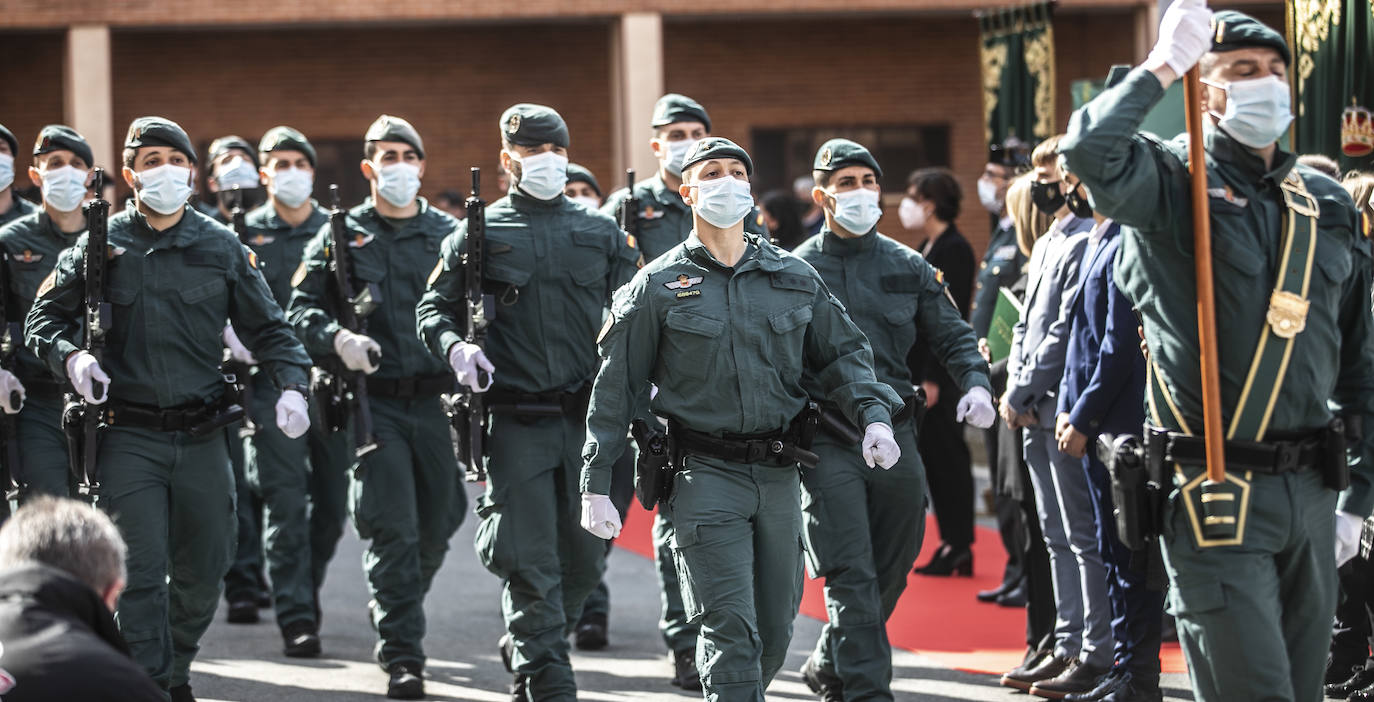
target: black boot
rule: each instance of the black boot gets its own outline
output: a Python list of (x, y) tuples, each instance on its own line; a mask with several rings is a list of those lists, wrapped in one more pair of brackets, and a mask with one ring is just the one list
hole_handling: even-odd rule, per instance
[(421, 665), (415, 662), (401, 661), (389, 665), (387, 669), (389, 676), (387, 692), (387, 697), (394, 699), (422, 699), (424, 695), (424, 689), (422, 669)]
[(232, 600), (228, 602), (227, 622), (235, 624), (249, 624), (256, 623), (260, 620), (257, 603), (250, 597)]
[(687, 650), (674, 652), (672, 656), (674, 665), (674, 675), (670, 683), (684, 690), (693, 691), (701, 691), (700, 675), (695, 663), (695, 650)]
[(196, 702), (189, 683), (170, 688), (169, 692), (172, 702)]
[(1324, 692), (1327, 697), (1338, 699), (1365, 700), (1374, 699), (1369, 694), (1371, 685), (1374, 685), (1374, 670), (1367, 669), (1362, 666), (1353, 670), (1353, 672), (1347, 679), (1338, 683), (1325, 685)]
[(608, 645), (608, 624), (606, 615), (601, 613), (584, 614), (575, 629), (575, 647), (580, 650), (602, 650)]
[(307, 620), (296, 620), (282, 628), (282, 632), (285, 656), (296, 658), (307, 658), (319, 656), (321, 652), (321, 643), (314, 623)]
[(972, 553), (968, 546), (957, 548), (947, 543), (943, 543), (929, 562), (925, 565), (914, 569), (915, 574), (930, 576), (942, 576), (957, 575), (963, 577), (971, 577), (973, 573), (973, 558)]
[(812, 692), (818, 695), (822, 702), (844, 702), (842, 681), (832, 674), (815, 665), (813, 659), (809, 657), (800, 672), (804, 681)]

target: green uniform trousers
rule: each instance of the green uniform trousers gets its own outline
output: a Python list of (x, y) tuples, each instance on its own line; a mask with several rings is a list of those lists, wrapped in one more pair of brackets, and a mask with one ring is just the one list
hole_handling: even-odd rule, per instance
[(895, 426), (894, 434), (902, 453), (899, 462), (888, 470), (867, 467), (858, 444), (843, 443), (825, 431), (819, 432), (811, 449), (822, 458), (817, 468), (802, 471), (802, 500), (808, 561), (812, 576), (825, 578), (825, 599), (829, 620), (824, 626), (812, 657), (818, 667), (842, 680), (845, 700), (891, 700), (891, 649), (885, 625), (907, 583), (907, 576), (917, 557), (925, 526), (925, 476), (912, 419)]
[[(1189, 667), (1194, 697), (1200, 702), (1243, 700), (1254, 702), (1317, 702), (1323, 698), (1322, 682), (1337, 597), (1337, 571), (1334, 559), (1334, 512), (1337, 494), (1325, 487), (1317, 470), (1276, 475), (1253, 474), (1243, 545), (1198, 549), (1187, 513), (1177, 489), (1165, 509), (1163, 534), (1164, 554), (1170, 580), (1169, 611), (1177, 617), (1179, 638)], [(1185, 467), (1189, 480), (1201, 473), (1201, 468)]]
[(696, 657), (707, 701), (763, 701), (765, 690), (784, 662), (801, 598), (803, 555), (798, 471), (795, 465), (743, 464), (692, 455), (684, 459), (685, 466), (675, 477), (670, 503), (673, 521), (672, 546), (687, 618), (700, 626)]
[(661, 611), (659, 630), (667, 647), (675, 653), (695, 650), (699, 633), (698, 623), (690, 621), (685, 610), (672, 549), (673, 521), (668, 505), (661, 504), (655, 515), (652, 531), (653, 541), (655, 547), (654, 560), (659, 579), (661, 598)]
[(20, 502), (36, 495), (70, 496), (71, 492), (71, 475), (65, 436), (61, 424), (64, 401), (61, 395), (32, 393), (27, 397), (16, 422), (22, 477), (25, 488)]
[(102, 485), (98, 504), (111, 515), (127, 544), (127, 586), (119, 601), (116, 619), (135, 659), (159, 685), (166, 688), (186, 684), (201, 638), (213, 619), (221, 586), (236, 546), (235, 486), (228, 456), (228, 429), (195, 438), (184, 432), (166, 432), (112, 426), (101, 432), (98, 460)]
[(374, 432), (381, 447), (368, 455), (353, 471), (349, 486), (349, 505), (354, 525), (360, 537), (370, 541), (362, 559), (372, 600), (369, 605), (372, 623), (380, 636), (374, 655), (383, 668), (400, 661), (424, 664), (422, 641), (425, 632), (424, 599), (448, 549), (448, 542), (460, 525), (466, 510), (466, 494), (460, 481), (447, 421), (436, 394), (408, 399), (371, 397)]
[(250, 487), (263, 501), (262, 549), (267, 572), (271, 581), (276, 622), (279, 628), (300, 620), (316, 622), (316, 597), (342, 532), (346, 513), (349, 469), (354, 461), (350, 435), (348, 431), (328, 432), (319, 418), (317, 403), (311, 402), (311, 426), (306, 435), (291, 440), (275, 424), (275, 404), (279, 395), (261, 375), (256, 375), (251, 413), (258, 430), (245, 443), (245, 471)]
[(580, 616), (584, 601), (600, 580), (604, 568), (605, 542), (581, 528), (579, 480), (586, 429), (582, 415), (540, 419), (493, 414), (488, 434), (487, 491), (479, 501), (477, 513), (483, 519), (476, 532), (475, 547), (482, 564), (503, 580), (502, 614), (514, 646), (512, 665), (518, 673), (526, 676), (529, 699), (541, 702), (576, 700), (576, 686), (570, 662), (567, 636)]

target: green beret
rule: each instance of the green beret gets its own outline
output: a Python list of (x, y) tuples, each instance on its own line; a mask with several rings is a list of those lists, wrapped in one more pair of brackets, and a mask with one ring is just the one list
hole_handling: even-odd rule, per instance
[(1214, 31), (1211, 52), (1222, 52), (1255, 47), (1267, 47), (1276, 50), (1287, 64), (1291, 64), (1291, 52), (1283, 36), (1279, 33), (1251, 16), (1232, 10), (1224, 10), (1214, 13), (1212, 22)]
[(678, 122), (698, 122), (704, 125), (707, 132), (711, 132), (711, 121), (705, 109), (697, 102), (691, 98), (679, 94), (671, 93), (663, 96), (656, 102), (651, 123), (651, 127), (659, 127)]
[[(176, 123), (161, 117), (147, 116), (135, 119), (130, 125), (125, 139), (124, 148), (134, 149), (147, 146), (164, 146), (180, 150), (193, 164), (197, 163), (196, 153), (186, 132)], [(251, 147), (248, 148), (251, 156)]]
[(420, 159), (424, 159), (425, 155), (422, 141), (418, 132), (408, 121), (399, 117), (383, 114), (376, 119), (367, 130), (365, 137), (365, 142), (389, 141), (406, 143), (413, 148)]
[(596, 179), (591, 171), (581, 165), (573, 163), (569, 163), (567, 167), (567, 180), (569, 183), (574, 182), (583, 182), (587, 184), (600, 196), (602, 192)]
[(564, 119), (552, 108), (538, 104), (521, 103), (508, 108), (501, 116), (499, 126), (504, 139), (512, 144), (526, 146), (537, 146), (548, 143), (567, 148), (569, 144), (569, 132)]
[(257, 153), (251, 144), (241, 137), (234, 135), (229, 135), (215, 139), (211, 144), (208, 150), (208, 161), (213, 162), (227, 152), (236, 150), (244, 153), (256, 171), (259, 166)]
[(743, 162), (749, 175), (753, 175), (753, 164), (747, 152), (729, 139), (721, 137), (708, 137), (698, 141), (684, 158), (682, 169), (684, 173), (692, 166), (698, 163), (712, 159), (729, 158), (737, 159)]
[(93, 159), (93, 153), (87, 141), (72, 128), (62, 125), (46, 125), (40, 132), (34, 146), (33, 155), (37, 156), (58, 150), (67, 150), (79, 157), (90, 167), (94, 166)]
[(12, 154), (17, 156), (19, 152), (17, 139), (11, 131), (2, 125), (0, 125), (0, 139), (2, 139), (9, 144), (10, 148)]
[(277, 150), (294, 150), (304, 154), (312, 167), (316, 166), (317, 160), (316, 151), (303, 134), (288, 126), (278, 126), (269, 130), (260, 141), (258, 150), (263, 161), (270, 152)]
[(819, 171), (832, 172), (848, 166), (864, 166), (873, 170), (876, 176), (881, 177), (882, 171), (876, 160), (865, 147), (851, 140), (840, 138), (836, 138), (825, 142), (818, 151), (813, 162), (813, 170)]

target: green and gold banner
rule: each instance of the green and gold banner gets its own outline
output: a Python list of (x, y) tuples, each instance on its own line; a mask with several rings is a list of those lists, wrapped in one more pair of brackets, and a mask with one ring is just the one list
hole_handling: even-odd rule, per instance
[(1011, 137), (1032, 144), (1055, 134), (1055, 71), (1052, 2), (1038, 2), (1030, 5), (983, 10), (976, 13), (980, 23), (980, 43), (986, 140), (988, 144), (1003, 144)]
[(1295, 96), (1294, 144), (1296, 153), (1321, 153), (1338, 159), (1343, 171), (1354, 169), (1368, 171), (1374, 168), (1374, 4), (1369, 0), (1288, 0), (1286, 10), (1288, 37), (1295, 59), (1291, 73)]

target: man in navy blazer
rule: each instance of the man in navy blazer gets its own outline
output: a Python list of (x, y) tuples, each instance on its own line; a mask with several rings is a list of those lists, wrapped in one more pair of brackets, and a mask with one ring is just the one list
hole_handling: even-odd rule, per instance
[[(1146, 582), (1147, 551), (1132, 552), (1123, 545), (1116, 533), (1108, 470), (1091, 450), (1098, 434), (1139, 434), (1144, 421), (1145, 361), (1139, 346), (1138, 323), (1130, 303), (1114, 282), (1113, 265), (1121, 239), (1119, 225), (1095, 213), (1096, 225), (1092, 231), (1079, 273), (1080, 285), (1061, 313), (1069, 323), (1065, 369), (1058, 391), (1056, 434), (1061, 451), (1082, 460), (1093, 502), (1101, 557), (1106, 566), (1114, 643), (1114, 666), (1087, 698), (1116, 702), (1159, 700), (1159, 655), (1163, 600), (1162, 590), (1150, 590)], [(1086, 190), (1070, 172), (1063, 171), (1064, 182), (1076, 188), (1070, 194), (1087, 200)]]

